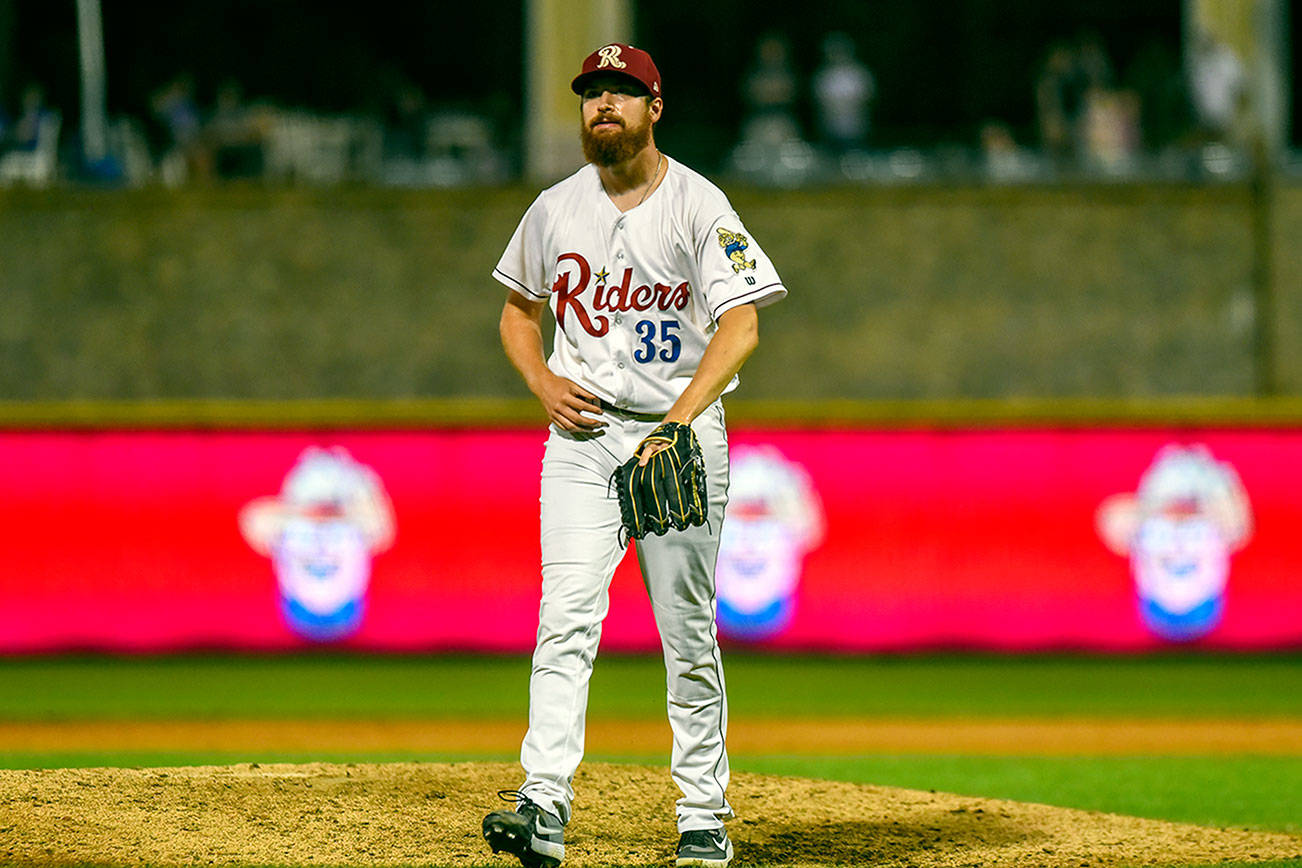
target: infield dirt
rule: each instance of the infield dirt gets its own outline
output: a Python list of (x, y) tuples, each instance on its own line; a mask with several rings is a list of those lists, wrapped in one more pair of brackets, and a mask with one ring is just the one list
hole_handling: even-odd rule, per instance
[[(215, 865), (517, 865), (515, 859), (491, 856), (480, 834), (481, 816), (502, 806), (495, 793), (518, 784), (519, 767), (512, 763), (242, 765), (151, 769), (63, 769), (0, 771), (0, 862), (22, 864)], [(1078, 866), (1204, 864), (1302, 857), (1302, 836), (1202, 827), (1030, 804), (836, 782), (736, 773), (729, 791), (739, 816), (728, 824), (740, 864), (820, 866)], [(577, 773), (575, 814), (566, 834), (566, 865), (669, 865), (676, 840), (672, 808), (677, 792), (664, 768), (590, 763)]]

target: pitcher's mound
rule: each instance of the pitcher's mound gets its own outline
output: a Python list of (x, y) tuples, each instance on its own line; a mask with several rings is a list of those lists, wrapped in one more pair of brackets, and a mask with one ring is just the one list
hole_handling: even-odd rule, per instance
[[(479, 832), (482, 815), (503, 806), (495, 792), (519, 784), (519, 767), (507, 764), (249, 765), (147, 769), (75, 769), (0, 771), (0, 862), (180, 865), (519, 865), (515, 859), (491, 855)], [(739, 817), (729, 823), (739, 865), (859, 865), (1014, 866), (1153, 865), (1277, 859), (1302, 856), (1301, 836), (1208, 828), (1029, 804), (789, 777), (735, 774), (729, 791)], [(573, 821), (566, 831), (566, 866), (671, 865), (676, 838), (672, 806), (678, 794), (665, 769), (591, 763), (579, 770)]]

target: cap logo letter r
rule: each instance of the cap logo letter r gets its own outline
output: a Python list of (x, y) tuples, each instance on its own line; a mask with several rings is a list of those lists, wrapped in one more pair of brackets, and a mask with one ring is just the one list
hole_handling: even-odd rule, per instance
[(609, 66), (617, 69), (622, 69), (626, 67), (626, 63), (620, 59), (621, 47), (617, 45), (609, 45), (600, 49), (598, 53), (601, 59), (597, 66), (598, 69), (605, 68)]

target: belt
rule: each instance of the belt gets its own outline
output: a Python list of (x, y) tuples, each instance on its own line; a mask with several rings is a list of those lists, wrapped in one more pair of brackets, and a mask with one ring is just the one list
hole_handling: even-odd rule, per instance
[(602, 399), (598, 399), (601, 410), (605, 413), (618, 417), (635, 421), (650, 422), (659, 422), (663, 420), (665, 413), (645, 413), (628, 410), (613, 405)]

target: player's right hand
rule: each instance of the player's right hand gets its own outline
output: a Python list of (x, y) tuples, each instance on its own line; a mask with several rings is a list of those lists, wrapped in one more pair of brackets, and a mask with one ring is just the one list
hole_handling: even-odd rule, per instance
[(573, 381), (553, 374), (548, 376), (541, 385), (537, 396), (548, 414), (551, 421), (563, 430), (571, 432), (596, 430), (607, 425), (605, 421), (591, 416), (601, 416), (599, 399)]

